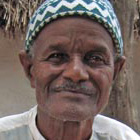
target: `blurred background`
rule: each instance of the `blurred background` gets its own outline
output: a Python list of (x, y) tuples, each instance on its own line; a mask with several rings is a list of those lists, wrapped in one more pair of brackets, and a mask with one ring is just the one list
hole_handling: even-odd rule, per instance
[(3, 31), (0, 31), (0, 117), (1, 117), (17, 113), (19, 113), (23, 112), (27, 110), (36, 104), (35, 99), (34, 90), (30, 88), (30, 84), (28, 80), (25, 75), (19, 60), (18, 55), (20, 49), (22, 48), (23, 44), (22, 37), (20, 33), (19, 34), (18, 36), (18, 32), (16, 38), (13, 39), (13, 37), (9, 38), (8, 34), (6, 37)]

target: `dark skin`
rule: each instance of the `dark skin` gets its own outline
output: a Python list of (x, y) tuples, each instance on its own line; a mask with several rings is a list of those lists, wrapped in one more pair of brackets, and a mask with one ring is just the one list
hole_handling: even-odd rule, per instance
[(35, 41), (33, 47), (32, 52), (33, 56), (31, 57), (24, 51), (20, 51), (20, 59), (26, 74), (30, 81), (32, 88), (35, 88), (36, 92), (36, 96), (38, 105), (37, 122), (37, 126), (40, 132), (43, 136), (49, 140), (88, 140), (91, 135), (92, 131), (92, 125), (95, 115), (102, 111), (108, 102), (109, 97), (112, 83), (122, 68), (125, 61), (125, 56), (121, 57), (116, 63), (114, 57), (114, 45), (111, 37), (107, 31), (100, 25), (88, 19), (77, 17), (70, 17), (66, 18), (57, 20), (46, 26)]

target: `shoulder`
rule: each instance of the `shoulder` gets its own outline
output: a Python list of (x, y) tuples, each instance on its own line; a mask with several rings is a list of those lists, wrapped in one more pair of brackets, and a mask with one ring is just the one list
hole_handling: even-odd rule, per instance
[(120, 122), (110, 118), (106, 117), (102, 115), (97, 115), (94, 120), (93, 129), (96, 132), (94, 133), (102, 134), (106, 134), (115, 139), (116, 140), (140, 140), (140, 136), (137, 136), (139, 135), (135, 133), (131, 128), (124, 124)]
[(36, 108), (34, 108), (30, 110), (21, 114), (14, 115), (1, 118), (0, 119), (0, 133), (3, 132), (19, 128), (25, 126), (27, 126), (29, 124), (30, 120), (30, 119), (36, 110)]

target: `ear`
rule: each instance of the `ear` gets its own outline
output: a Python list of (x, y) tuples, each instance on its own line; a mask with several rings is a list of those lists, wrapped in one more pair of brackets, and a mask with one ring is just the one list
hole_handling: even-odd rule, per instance
[(114, 75), (113, 80), (115, 80), (122, 69), (124, 65), (126, 60), (125, 56), (122, 56), (115, 62), (114, 67)]
[(33, 88), (35, 88), (33, 72), (33, 65), (32, 58), (27, 54), (25, 50), (21, 50), (19, 54), (19, 58), (22, 65), (25, 73), (27, 77), (30, 81), (32, 89)]

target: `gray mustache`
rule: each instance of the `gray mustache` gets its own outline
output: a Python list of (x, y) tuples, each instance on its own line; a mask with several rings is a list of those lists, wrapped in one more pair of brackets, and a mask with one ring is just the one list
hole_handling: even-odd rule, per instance
[(84, 86), (78, 83), (70, 82), (66, 82), (61, 85), (57, 85), (51, 88), (51, 91), (56, 92), (66, 91), (76, 93), (74, 94), (78, 93), (90, 96), (95, 95), (97, 91), (96, 92), (95, 88), (90, 88), (86, 86)]

